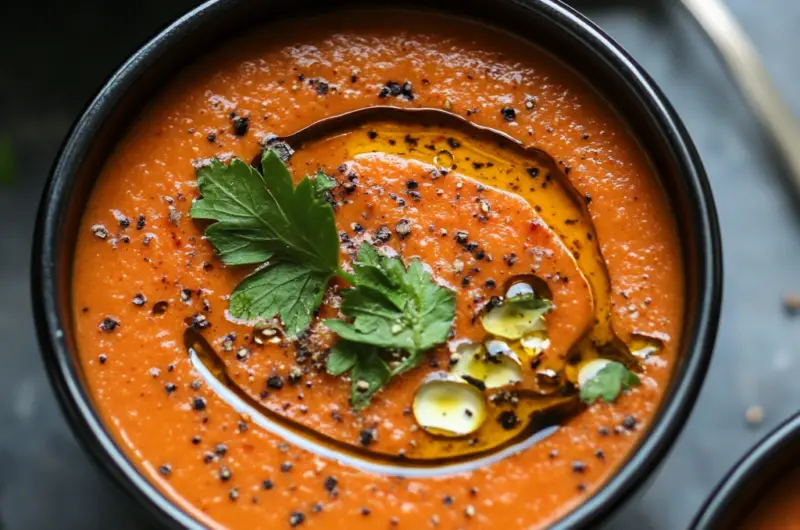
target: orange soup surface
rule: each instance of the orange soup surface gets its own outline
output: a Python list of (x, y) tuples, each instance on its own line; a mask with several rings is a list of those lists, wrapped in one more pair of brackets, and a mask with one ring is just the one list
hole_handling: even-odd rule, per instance
[[(670, 377), (682, 333), (684, 281), (675, 224), (665, 195), (644, 152), (618, 116), (578, 75), (532, 44), (476, 23), (412, 12), (348, 13), (266, 27), (218, 49), (183, 71), (141, 113), (107, 161), (87, 205), (78, 238), (72, 289), (79, 356), (96, 406), (111, 433), (140, 471), (177, 505), (211, 528), (544, 528), (593, 495), (624, 462), (649, 427)], [(281, 140), (326, 117), (377, 106), (439, 110), (431, 122), (380, 114), (290, 146), (295, 152), (283, 159), (295, 185), (308, 175), (330, 179), (331, 188), (314, 199), (333, 212), (342, 273), (324, 286), (309, 325), (296, 335), (268, 315), (260, 320), (238, 318), (234, 291), (241, 282), (270, 264), (245, 260), (247, 264), (223, 263), (206, 220), (191, 216), (193, 205), (208, 199), (197, 186), (200, 173), (243, 161), (258, 167), (265, 147), (286, 156)], [(352, 399), (372, 388), (352, 372), (331, 375), (326, 361), (341, 340), (323, 321), (349, 318), (347, 296), (360, 251), (368, 246), (411, 271), (414, 263), (425, 272), (414, 283), (452, 294), (452, 312), (443, 337), (406, 372), (394, 374), (365, 406), (354, 408)], [(636, 376), (612, 399), (586, 399), (584, 368), (600, 359)], [(488, 323), (524, 295), (548, 306), (518, 335)], [(436, 377), (451, 381), (442, 399), (423, 398), (448, 429), (435, 428), (423, 419), (420, 397)], [(408, 359), (410, 352), (390, 348), (374, 350), (392, 371)], [(479, 374), (460, 372), (467, 344), (480, 350)], [(264, 289), (255, 291), (248, 304), (272, 295)]]
[(800, 529), (800, 485), (800, 469), (795, 469), (771, 488), (767, 489), (766, 493), (753, 511), (744, 521), (743, 530), (769, 530), (773, 529), (790, 530)]

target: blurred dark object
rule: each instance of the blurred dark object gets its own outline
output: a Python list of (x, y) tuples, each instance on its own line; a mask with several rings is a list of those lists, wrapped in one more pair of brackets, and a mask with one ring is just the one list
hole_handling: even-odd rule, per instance
[(4, 40), (0, 71), (0, 163), (0, 209), (0, 329), (3, 346), (0, 352), (0, 454), (4, 469), (0, 479), (0, 528), (7, 530), (136, 530), (154, 527), (151, 522), (91, 461), (74, 439), (53, 396), (43, 368), (33, 327), (28, 274), (34, 219), (44, 181), (57, 152), (74, 119), (107, 78), (134, 51), (161, 28), (200, 2), (193, 0), (143, 0), (135, 2), (110, 2), (95, 0), (18, 2), (0, 0), (0, 32)]
[(14, 183), (15, 177), (15, 167), (14, 154), (12, 148), (11, 141), (9, 137), (0, 136), (0, 187), (5, 187), (10, 186)]

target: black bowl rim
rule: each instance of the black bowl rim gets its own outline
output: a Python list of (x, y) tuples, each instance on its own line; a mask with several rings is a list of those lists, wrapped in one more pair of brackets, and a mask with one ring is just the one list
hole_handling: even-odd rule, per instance
[[(669, 395), (665, 396), (658, 414), (648, 432), (630, 457), (599, 490), (551, 527), (558, 530), (591, 527), (618, 507), (634, 489), (643, 483), (664, 457), (684, 426), (702, 385), (710, 360), (718, 325), (722, 294), (722, 249), (716, 210), (708, 181), (698, 154), (676, 112), (648, 75), (617, 43), (581, 14), (557, 0), (508, 0), (513, 4), (533, 10), (556, 28), (570, 33), (606, 61), (643, 102), (652, 121), (661, 132), (669, 149), (673, 153), (685, 182), (693, 211), (693, 229), (699, 236), (698, 304), (694, 335), (685, 338), (687, 355)], [(95, 411), (89, 395), (80, 382), (77, 368), (71, 359), (58, 314), (58, 280), (55, 251), (61, 215), (82, 154), (88, 150), (93, 135), (116, 102), (144, 71), (154, 63), (162, 54), (209, 19), (237, 5), (239, 0), (210, 0), (178, 19), (137, 51), (112, 75), (75, 123), (57, 156), (41, 200), (32, 250), (32, 290), (34, 314), (40, 346), (50, 381), (73, 430), (96, 461), (131, 495), (168, 527), (203, 528), (202, 524), (171, 501), (144, 477), (115, 442)]]
[[(751, 504), (743, 506), (738, 504), (739, 499), (749, 498), (748, 493), (755, 493), (749, 489), (754, 482), (758, 482), (765, 472), (769, 473), (773, 459), (780, 458), (789, 451), (796, 453), (797, 442), (800, 441), (800, 412), (790, 417), (774, 428), (741, 457), (719, 482), (705, 502), (691, 525), (691, 529), (704, 530), (722, 528), (721, 524), (730, 518), (732, 509), (736, 514), (745, 515), (755, 506)], [(774, 477), (775, 470), (771, 470)]]

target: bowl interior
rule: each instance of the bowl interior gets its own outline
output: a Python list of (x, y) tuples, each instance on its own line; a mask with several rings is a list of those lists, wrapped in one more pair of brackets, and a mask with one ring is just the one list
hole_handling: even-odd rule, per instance
[[(569, 8), (551, 0), (441, 0), (433, 1), (411, 0), (404, 3), (403, 8), (434, 9), (474, 19), (504, 29), (532, 41), (578, 71), (623, 116), (649, 156), (670, 199), (683, 248), (686, 284), (685, 305), (685, 332), (673, 376), (652, 426), (628, 461), (602, 489), (562, 521), (564, 528), (580, 521), (585, 524), (610, 511), (652, 470), (679, 432), (700, 387), (711, 352), (718, 318), (721, 283), (719, 236), (713, 203), (699, 160), (677, 117), (647, 76), (607, 36)], [(33, 263), (33, 293), (40, 339), (51, 379), (76, 432), (102, 464), (136, 496), (165, 521), (193, 527), (198, 524), (173, 506), (137, 472), (108, 434), (93, 409), (75, 354), (72, 318), (69, 310), (73, 253), (80, 219), (93, 185), (107, 155), (139, 111), (175, 73), (221, 40), (262, 23), (329, 10), (330, 3), (311, 0), (284, 2), (261, 0), (232, 0), (207, 3), (184, 17), (136, 53), (108, 82), (72, 130), (56, 162), (42, 202), (35, 240)], [(354, 0), (335, 3), (337, 7), (374, 7), (380, 3)]]
[(722, 480), (705, 504), (692, 527), (698, 530), (719, 530), (737, 527), (758, 505), (777, 483), (796, 468), (800, 460), (800, 414), (797, 414), (773, 430), (736, 464), (734, 468)]

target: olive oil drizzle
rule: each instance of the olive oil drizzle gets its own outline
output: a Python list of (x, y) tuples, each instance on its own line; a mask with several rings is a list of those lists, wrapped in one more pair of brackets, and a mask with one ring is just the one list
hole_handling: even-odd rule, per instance
[[(305, 449), (363, 470), (407, 476), (433, 476), (475, 469), (531, 446), (556, 430), (558, 425), (585, 408), (577, 394), (577, 374), (581, 363), (599, 357), (617, 360), (635, 368), (641, 361), (614, 332), (611, 314), (611, 284), (586, 199), (579, 194), (557, 162), (544, 151), (524, 145), (503, 133), (475, 125), (460, 116), (436, 109), (412, 109), (393, 107), (373, 107), (322, 120), (285, 138), (272, 138), (267, 143), (290, 155), (295, 150), (333, 149), (343, 152), (347, 161), (368, 153), (382, 153), (436, 165), (444, 173), (455, 171), (484, 184), (524, 198), (570, 251), (579, 271), (589, 283), (595, 319), (565, 358), (543, 355), (537, 373), (546, 374), (551, 384), (538, 388), (509, 388), (509, 392), (496, 393), (514, 399), (489, 399), (489, 418), (477, 432), (463, 438), (441, 438), (428, 434), (423, 443), (403, 454), (389, 453), (331, 437), (270, 410), (229, 376), (225, 361), (197, 331), (187, 329), (184, 339), (192, 363), (218, 395), (235, 409), (249, 414), (258, 425)], [(516, 419), (513, 424), (500, 421), (510, 415)]]
[[(444, 475), (465, 472), (480, 468), (530, 447), (555, 432), (564, 418), (573, 415), (580, 407), (580, 402), (575, 394), (543, 400), (538, 396), (530, 396), (520, 393), (520, 402), (514, 409), (516, 414), (527, 414), (530, 419), (526, 424), (508, 433), (500, 443), (469, 445), (471, 452), (452, 451), (454, 440), (432, 438), (430, 450), (427, 455), (416, 457), (375, 451), (328, 436), (268, 409), (235, 383), (229, 374), (225, 362), (200, 333), (190, 327), (184, 331), (184, 344), (193, 367), (220, 399), (240, 413), (248, 415), (253, 423), (295, 445), (325, 458), (343, 463), (360, 470), (412, 478)], [(506, 404), (497, 410), (512, 410)], [(497, 443), (497, 438), (487, 437)]]

